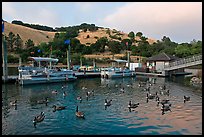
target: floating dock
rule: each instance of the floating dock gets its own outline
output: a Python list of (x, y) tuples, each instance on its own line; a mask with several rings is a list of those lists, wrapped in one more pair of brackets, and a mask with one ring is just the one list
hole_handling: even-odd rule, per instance
[[(75, 75), (78, 79), (83, 78), (100, 78), (101, 76), (100, 72), (85, 72), (87, 73), (81, 72), (75, 72)], [(2, 75), (2, 83), (16, 83), (18, 76), (19, 75), (11, 75), (13, 76), (8, 76), (7, 80), (5, 82), (5, 79)]]

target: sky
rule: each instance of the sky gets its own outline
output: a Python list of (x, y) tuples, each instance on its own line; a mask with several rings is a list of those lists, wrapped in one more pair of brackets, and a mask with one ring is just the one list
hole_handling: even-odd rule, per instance
[(193, 39), (202, 41), (202, 2), (2, 2), (2, 18), (10, 23), (14, 20), (19, 20), (25, 23), (42, 25), (52, 27), (63, 27), (74, 26), (79, 25), (83, 23), (95, 24), (97, 26), (101, 27), (114, 29), (128, 33), (132, 31), (135, 33), (142, 32), (145, 37), (152, 38), (157, 40), (161, 40), (165, 36), (169, 37), (173, 41), (178, 43), (191, 42)]

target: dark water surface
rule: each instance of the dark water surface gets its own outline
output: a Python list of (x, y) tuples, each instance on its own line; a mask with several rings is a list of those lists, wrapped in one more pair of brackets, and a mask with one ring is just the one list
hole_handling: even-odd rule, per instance
[[(151, 80), (151, 78), (139, 76), (135, 78), (116, 79), (110, 80), (104, 80), (100, 78), (86, 79), (78, 79), (77, 81), (68, 83), (42, 84), (26, 86), (22, 86), (11, 84), (2, 85), (2, 135), (21, 135), (34, 134), (49, 135), (53, 134), (64, 135), (101, 135), (99, 134), (107, 135), (156, 135), (160, 134), (179, 135), (193, 134), (202, 135), (202, 92), (198, 92), (194, 89), (168, 80), (164, 78), (157, 78), (156, 83), (150, 86), (150, 93), (160, 92), (159, 86), (165, 83), (168, 90), (170, 90), (170, 95), (159, 94), (160, 99), (169, 99), (172, 105), (171, 110), (162, 115), (161, 109), (161, 105), (157, 106), (155, 99), (153, 100), (146, 101), (146, 92), (143, 87), (138, 87), (138, 83), (141, 81)], [(34, 128), (32, 120), (33, 121), (34, 117), (43, 111), (45, 114), (45, 119), (41, 123), (37, 123), (37, 128)], [(140, 105), (135, 110), (130, 112), (127, 106), (130, 99), (134, 103), (140, 102)], [(79, 111), (83, 111), (85, 114), (85, 119), (80, 119), (75, 116), (76, 106), (79, 105)], [(67, 109), (59, 111), (53, 112), (52, 105), (63, 106), (67, 106)], [(36, 104), (36, 100), (43, 100), (47, 96), (49, 101), (48, 106), (44, 104)], [(104, 104), (104, 98), (109, 100), (112, 99), (112, 105), (105, 109)], [(89, 96), (88, 100), (86, 100), (86, 92), (91, 90), (94, 89), (94, 95)], [(185, 95), (191, 97), (189, 102), (183, 103), (183, 96)], [(10, 105), (10, 102), (15, 100), (17, 98), (17, 108)], [(82, 96), (82, 101), (81, 103), (76, 99), (78, 96)], [(50, 93), (54, 90), (59, 90), (57, 95)], [(67, 93), (67, 97), (63, 97), (63, 90)], [(125, 87), (125, 92), (121, 92), (121, 87)], [(86, 87), (88, 89), (82, 89), (82, 87)], [(62, 89), (62, 84), (65, 87)]]

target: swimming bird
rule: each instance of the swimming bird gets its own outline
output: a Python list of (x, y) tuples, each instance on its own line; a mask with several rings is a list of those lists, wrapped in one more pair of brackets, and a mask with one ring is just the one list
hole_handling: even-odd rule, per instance
[(59, 91), (56, 90), (52, 91), (52, 94), (57, 94), (58, 92)]
[(169, 102), (169, 99), (164, 99), (161, 101), (159, 101), (159, 97), (157, 103), (158, 101), (158, 106), (159, 104), (159, 103), (163, 105), (167, 104), (171, 104)]
[(125, 90), (124, 87), (119, 90), (124, 93)]
[(88, 89), (86, 87), (82, 87), (82, 90)]
[(82, 100), (81, 96), (80, 96), (76, 98), (78, 99), (77, 100), (81, 101), (80, 102), (81, 104)]
[(146, 98), (149, 99), (154, 99), (156, 95), (157, 94), (150, 94), (148, 92)]
[(36, 124), (43, 121), (45, 117), (44, 112), (41, 112), (41, 114), (37, 116), (36, 115), (33, 121), (34, 126), (36, 129)]
[(17, 104), (17, 100), (10, 102), (11, 107), (12, 106), (16, 106)]
[(168, 105), (163, 104), (161, 108), (162, 112), (163, 115), (165, 111), (171, 111), (170, 106), (171, 108), (171, 104), (166, 104)]
[(184, 96), (184, 104), (185, 102), (190, 100), (190, 97), (188, 96)]
[(150, 91), (150, 87), (149, 86), (143, 89), (146, 91)]
[(83, 112), (78, 111), (78, 106), (76, 107), (76, 111), (75, 115), (80, 118), (83, 118), (84, 120), (85, 117)]
[(105, 101), (104, 105), (106, 106), (110, 106), (112, 101), (112, 99), (108, 101), (107, 100), (106, 98)]
[(38, 99), (37, 104), (45, 104), (47, 107), (47, 103), (50, 101), (48, 101), (48, 97), (44, 97), (46, 98), (43, 100), (39, 100)]
[(54, 110), (52, 111), (54, 112), (58, 110), (62, 110), (66, 109), (66, 106), (59, 106), (53, 105)]
[(131, 100), (130, 102), (129, 100), (128, 108), (137, 108), (139, 105), (139, 103), (135, 104), (132, 104)]
[(63, 97), (67, 96), (67, 94), (64, 90), (63, 95)]
[(166, 85), (162, 85), (164, 86), (160, 86), (158, 87), (162, 90), (166, 90)]

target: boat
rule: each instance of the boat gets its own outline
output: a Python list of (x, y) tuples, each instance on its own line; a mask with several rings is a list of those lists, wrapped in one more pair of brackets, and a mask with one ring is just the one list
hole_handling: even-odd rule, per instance
[[(60, 82), (64, 82), (73, 81), (77, 79), (77, 77), (75, 77), (75, 73), (71, 70), (65, 69), (61, 69), (55, 66), (57, 64), (58, 60), (58, 59), (53, 58), (37, 57), (29, 57), (28, 60), (29, 58), (32, 62), (32, 66), (20, 66), (18, 69), (19, 72), (18, 81), (20, 85), (37, 84), (47, 83)], [(55, 65), (52, 65), (53, 64)]]
[(108, 78), (106, 79), (111, 78), (117, 78), (128, 77), (132, 77), (136, 76), (136, 73), (135, 72), (130, 70), (131, 69), (125, 68), (125, 69), (113, 67), (109, 67), (111, 68), (102, 68), (101, 71), (101, 77), (104, 78)]

